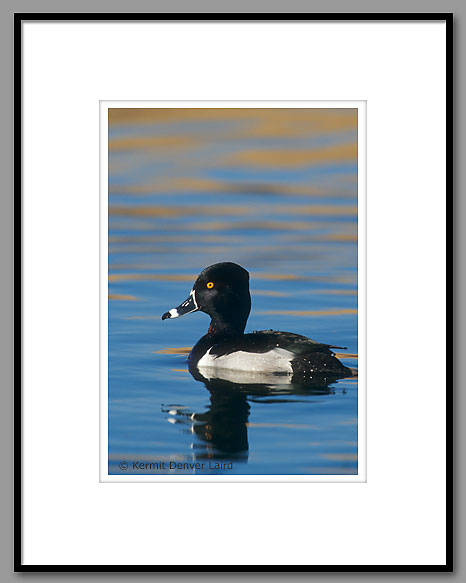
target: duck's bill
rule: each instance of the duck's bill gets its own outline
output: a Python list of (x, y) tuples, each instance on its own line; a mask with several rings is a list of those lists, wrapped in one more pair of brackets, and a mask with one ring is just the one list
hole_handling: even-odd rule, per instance
[(170, 318), (176, 318), (199, 310), (199, 306), (198, 308), (195, 297), (194, 290), (192, 290), (189, 297), (182, 303), (177, 307), (170, 310), (162, 315), (162, 320)]

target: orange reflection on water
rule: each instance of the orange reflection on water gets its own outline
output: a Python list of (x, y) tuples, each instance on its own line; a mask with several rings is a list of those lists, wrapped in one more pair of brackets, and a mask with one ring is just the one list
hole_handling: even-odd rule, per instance
[[(118, 216), (174, 217), (195, 216), (241, 216), (252, 214), (259, 216), (266, 213), (280, 216), (287, 215), (332, 216), (357, 216), (357, 205), (277, 205), (251, 206), (241, 205), (229, 206), (225, 205), (217, 206), (211, 205), (183, 206), (175, 207), (154, 205), (152, 206), (127, 206), (119, 205), (117, 206), (109, 206), (109, 215)], [(307, 223), (305, 228), (309, 229), (309, 223)], [(290, 228), (288, 224), (286, 228)]]
[(155, 354), (187, 354), (191, 351), (192, 347), (174, 347), (170, 348), (162, 349), (161, 350), (152, 352)]
[(251, 208), (244, 206), (214, 206), (206, 205), (173, 207), (165, 206), (157, 206), (109, 206), (109, 215), (136, 216), (161, 217), (203, 216), (214, 215), (241, 216), (251, 213)]
[(109, 300), (130, 301), (137, 301), (140, 299), (136, 297), (135, 296), (126, 294), (108, 294), (108, 298)]
[(117, 236), (109, 236), (108, 241), (110, 243), (150, 243), (154, 242), (169, 243), (179, 242), (190, 243), (216, 243), (221, 242), (236, 243), (241, 242), (241, 238), (235, 236), (217, 235), (177, 235), (165, 234), (163, 235), (153, 235), (149, 236), (143, 235)]
[(289, 294), (286, 294), (282, 292), (270, 290), (251, 290), (251, 295), (260, 296), (281, 297), (285, 297)]
[(222, 163), (226, 165), (271, 166), (275, 167), (308, 166), (316, 164), (327, 164), (351, 162), (357, 162), (357, 143), (353, 142), (345, 144), (340, 144), (312, 149), (277, 149), (245, 150), (236, 152), (223, 159)]
[(274, 315), (282, 315), (305, 316), (322, 316), (349, 315), (353, 315), (358, 313), (358, 309), (332, 309), (328, 310), (304, 310), (269, 310), (257, 312), (261, 314)]
[(193, 176), (190, 168), (191, 174), (182, 177), (164, 178), (146, 183), (119, 185), (110, 185), (109, 194), (127, 194), (142, 195), (172, 192), (177, 193), (197, 193), (252, 194), (268, 196), (272, 195), (289, 196), (318, 196), (323, 197), (329, 195), (336, 198), (342, 198), (354, 196), (353, 192), (347, 190), (329, 191), (323, 188), (310, 185), (288, 184), (288, 185), (266, 182), (242, 182), (235, 180), (228, 182)]
[(196, 141), (186, 136), (162, 136), (161, 135), (148, 137), (144, 136), (110, 139), (108, 143), (109, 151), (128, 151), (140, 149), (161, 149), (164, 151), (189, 147), (193, 147), (196, 145)]
[(159, 274), (137, 273), (128, 273), (126, 274), (110, 274), (108, 277), (109, 282), (126, 281), (150, 281), (154, 280), (159, 281), (185, 281), (192, 282), (197, 276), (182, 275), (170, 274)]
[[(262, 273), (251, 273), (251, 278), (256, 280), (277, 281), (312, 281), (351, 284), (355, 284), (355, 277), (347, 276), (299, 276), (294, 274), (276, 273)], [(198, 274), (189, 275), (185, 274), (165, 274), (143, 273), (113, 273), (108, 276), (108, 282), (129, 281), (167, 281), (194, 282)], [(131, 265), (122, 265), (114, 264), (112, 269), (129, 267)], [(140, 268), (152, 267), (142, 265), (141, 264)], [(319, 293), (317, 289), (311, 293)], [(339, 290), (335, 290), (335, 294), (339, 294)], [(341, 290), (343, 295), (346, 290)], [(327, 291), (324, 293), (332, 293)]]
[[(229, 121), (234, 122), (227, 128), (223, 130), (223, 135), (241, 138), (246, 136), (259, 138), (294, 137), (324, 134), (334, 132), (357, 131), (357, 109), (339, 108), (225, 108), (222, 107), (193, 108), (112, 108), (108, 110), (108, 122), (110, 128), (119, 125), (142, 125), (158, 123), (165, 124), (182, 122), (186, 123), (204, 121)], [(199, 135), (199, 139), (209, 137), (209, 131)]]
[(310, 290), (309, 293), (321, 295), (338, 295), (357, 296), (358, 294), (357, 290), (341, 289), (316, 289), (314, 290)]

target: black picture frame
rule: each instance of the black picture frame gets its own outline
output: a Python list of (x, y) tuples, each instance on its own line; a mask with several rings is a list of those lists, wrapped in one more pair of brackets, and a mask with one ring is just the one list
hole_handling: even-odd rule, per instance
[[(14, 278), (15, 300), (14, 315), (15, 327), (14, 350), (14, 500), (14, 568), (16, 572), (278, 572), (452, 572), (454, 564), (453, 545), (454, 510), (453, 505), (453, 294), (453, 158), (454, 133), (453, 124), (454, 102), (453, 95), (454, 47), (453, 42), (454, 18), (452, 13), (377, 13), (255, 14), (214, 14), (92, 13), (15, 13), (14, 18), (14, 156)], [(446, 424), (447, 428), (446, 441), (446, 563), (442, 565), (335, 565), (226, 565), (220, 566), (204, 565), (40, 565), (22, 564), (22, 507), (21, 500), (22, 468), (22, 306), (22, 166), (21, 162), (22, 148), (22, 22), (29, 21), (192, 21), (242, 22), (249, 21), (301, 22), (308, 21), (446, 21), (446, 100), (447, 104), (446, 127), (447, 255), (447, 279), (446, 283), (448, 340), (446, 375)]]

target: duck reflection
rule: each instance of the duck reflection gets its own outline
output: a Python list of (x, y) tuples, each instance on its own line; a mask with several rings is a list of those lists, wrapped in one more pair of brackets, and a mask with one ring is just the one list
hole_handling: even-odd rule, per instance
[(194, 366), (190, 366), (189, 371), (195, 380), (204, 384), (210, 395), (210, 405), (207, 411), (200, 413), (192, 412), (180, 405), (171, 405), (162, 409), (170, 415), (168, 419), (171, 423), (187, 425), (191, 433), (195, 434), (200, 441), (192, 444), (195, 459), (204, 459), (248, 461), (248, 422), (251, 403), (258, 399), (264, 403), (264, 397), (269, 397), (268, 403), (283, 403), (287, 396), (331, 395), (334, 391), (331, 385), (336, 379), (322, 378), (305, 379), (290, 375), (209, 369), (200, 370)]

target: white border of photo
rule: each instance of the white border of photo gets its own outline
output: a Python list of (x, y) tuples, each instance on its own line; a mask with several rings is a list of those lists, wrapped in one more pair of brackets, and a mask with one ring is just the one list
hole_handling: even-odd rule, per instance
[[(23, 26), (23, 564), (142, 565), (437, 565), (445, 563), (445, 295), (446, 261), (445, 204), (446, 22), (301, 22), (24, 22)], [(174, 101), (360, 101), (367, 103), (367, 479), (366, 483), (308, 483), (232, 483), (104, 483), (99, 480), (99, 373), (99, 322), (99, 273), (106, 273), (106, 266), (99, 264), (99, 103), (110, 99), (118, 101), (164, 100), (172, 106)], [(364, 238), (363, 185), (359, 184), (360, 241)], [(208, 527), (213, 536), (192, 536), (197, 524)], [(436, 344), (433, 358), (425, 353), (432, 338)], [(359, 155), (359, 180), (365, 163)], [(365, 284), (359, 281), (360, 302)]]

